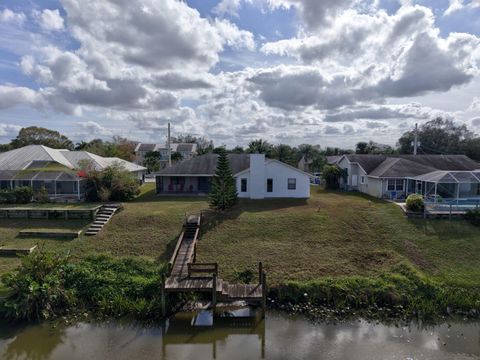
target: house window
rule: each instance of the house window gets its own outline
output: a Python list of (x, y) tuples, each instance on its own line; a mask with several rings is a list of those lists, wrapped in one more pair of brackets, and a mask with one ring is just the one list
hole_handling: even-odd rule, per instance
[(404, 189), (404, 180), (402, 179), (389, 179), (387, 185), (387, 190), (390, 191), (403, 191)]
[(397, 179), (396, 182), (396, 191), (403, 191), (404, 189), (404, 183), (403, 179)]
[(273, 193), (273, 179), (269, 178), (268, 180), (267, 178), (267, 192), (271, 193), (272, 191)]
[(365, 176), (361, 176), (361, 184), (365, 184)]
[(241, 181), (241, 192), (247, 192), (247, 180), (246, 178), (242, 178)]
[(288, 178), (288, 190), (296, 190), (296, 178)]

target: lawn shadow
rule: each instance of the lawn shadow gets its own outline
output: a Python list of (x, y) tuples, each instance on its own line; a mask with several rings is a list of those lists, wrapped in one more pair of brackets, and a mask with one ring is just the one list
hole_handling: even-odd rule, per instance
[(27, 229), (55, 229), (78, 230), (82, 230), (90, 224), (92, 223), (92, 220), (80, 219), (69, 220), (57, 219), (28, 219), (19, 218), (15, 219), (0, 219), (0, 228)]
[(234, 220), (241, 216), (244, 212), (256, 213), (280, 210), (307, 205), (309, 200), (305, 199), (295, 199), (279, 198), (277, 199), (263, 199), (259, 200), (243, 199), (239, 199), (239, 202), (233, 208), (223, 211), (218, 211), (210, 209), (202, 211), (202, 235), (207, 233), (227, 220)]
[(387, 204), (390, 202), (386, 200), (374, 197), (370, 195), (356, 191), (348, 191), (336, 190), (319, 188), (316, 192), (321, 195), (322, 194), (332, 194), (345, 197), (355, 197), (364, 199), (376, 204)]
[(183, 227), (182, 227), (179, 233), (175, 237), (168, 241), (168, 242), (165, 247), (163, 252), (158, 256), (157, 256), (156, 260), (161, 263), (166, 263), (170, 261), (180, 236), (181, 235), (183, 231)]
[(476, 236), (475, 231), (479, 231), (469, 226), (464, 225), (469, 225), (466, 220), (460, 219), (454, 219), (450, 220), (446, 219), (408, 219), (408, 222), (413, 225), (424, 234), (428, 236), (435, 236), (442, 240), (459, 240), (467, 238), (471, 236)]
[(195, 196), (189, 195), (181, 196), (175, 195), (177, 196), (165, 195), (157, 195), (155, 188), (150, 190), (143, 193), (130, 202), (132, 203), (147, 202), (164, 202), (168, 201), (185, 202), (205, 202), (208, 198), (205, 196)]

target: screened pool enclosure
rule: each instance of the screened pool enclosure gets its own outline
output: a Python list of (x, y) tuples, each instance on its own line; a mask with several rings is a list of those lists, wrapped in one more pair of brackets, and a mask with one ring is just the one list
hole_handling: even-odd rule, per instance
[(477, 208), (480, 204), (480, 170), (476, 171), (436, 171), (422, 175), (409, 179), (409, 189), (411, 193), (416, 193), (423, 196), (426, 204), (434, 206), (439, 209), (445, 207), (455, 206), (455, 210), (459, 211), (473, 208)]

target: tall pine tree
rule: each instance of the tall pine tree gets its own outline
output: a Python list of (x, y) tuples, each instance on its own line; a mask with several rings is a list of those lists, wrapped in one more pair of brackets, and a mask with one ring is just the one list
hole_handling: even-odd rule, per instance
[(210, 208), (211, 207), (218, 210), (224, 210), (233, 206), (237, 201), (238, 196), (236, 188), (235, 180), (231, 171), (227, 154), (224, 150), (219, 152), (216, 170), (212, 180), (212, 188), (209, 197)]

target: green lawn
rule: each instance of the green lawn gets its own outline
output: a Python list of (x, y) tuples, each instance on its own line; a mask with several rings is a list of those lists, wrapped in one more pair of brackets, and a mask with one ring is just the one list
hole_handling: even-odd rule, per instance
[[(431, 220), (407, 220), (396, 205), (355, 194), (324, 192), (313, 186), (311, 199), (307, 200), (273, 200), (255, 201), (243, 200), (219, 222), (208, 226), (198, 248), (197, 261), (220, 262), (220, 277), (233, 280), (238, 272), (249, 268), (255, 271), (258, 261), (264, 262), (270, 284), (277, 284), (286, 280), (307, 280), (328, 276), (371, 275), (386, 270), (400, 262), (407, 260), (430, 276), (453, 284), (480, 287), (480, 230), (463, 221)], [(142, 187), (142, 193), (136, 201), (125, 204), (124, 210), (117, 214), (98, 236), (90, 237), (81, 236), (73, 240), (47, 240), (16, 237), (20, 230), (29, 228), (72, 229), (81, 229), (88, 225), (88, 221), (78, 220), (50, 220), (0, 219), (0, 245), (28, 246), (39, 243), (50, 249), (61, 251), (70, 251), (75, 259), (93, 253), (106, 252), (116, 255), (133, 255), (144, 256), (165, 261), (171, 256), (186, 213), (197, 212), (208, 207), (206, 198), (181, 198), (157, 197), (154, 193), (154, 184), (147, 184)], [(0, 258), (0, 272), (4, 272), (16, 266), (20, 261), (15, 258)]]
[(255, 270), (259, 260), (264, 263), (271, 285), (288, 280), (308, 280), (326, 276), (371, 275), (387, 269), (406, 259), (431, 276), (453, 284), (480, 287), (480, 230), (463, 221), (431, 220), (408, 220), (396, 205), (357, 194), (324, 192), (313, 187), (311, 197), (308, 201), (287, 200), (241, 201), (237, 208), (222, 222), (206, 233), (199, 243), (197, 261), (218, 261), (222, 278), (234, 279), (237, 273), (248, 268)]
[[(98, 235), (91, 237), (82, 235), (78, 238), (71, 240), (36, 238), (23, 238), (17, 237), (19, 230), (35, 229), (76, 230), (86, 229), (91, 222), (90, 220), (66, 220), (0, 219), (0, 246), (28, 247), (37, 244), (46, 248), (63, 252), (69, 251), (74, 259), (83, 257), (89, 254), (104, 252), (119, 256), (126, 255), (135, 255), (151, 257), (157, 259), (166, 260), (172, 253), (186, 213), (198, 211), (207, 207), (206, 199), (198, 198), (182, 198), (178, 199), (157, 197), (154, 192), (155, 184), (149, 183), (142, 187), (140, 196), (134, 201), (124, 204), (124, 210), (115, 215), (112, 219)], [(16, 258), (0, 258), (0, 274), (14, 268), (19, 264), (20, 260)]]

